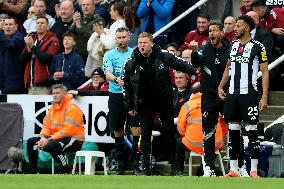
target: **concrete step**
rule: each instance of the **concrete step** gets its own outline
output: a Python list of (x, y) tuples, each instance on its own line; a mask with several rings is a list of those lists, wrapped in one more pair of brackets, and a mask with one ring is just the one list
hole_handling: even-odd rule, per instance
[(263, 115), (278, 115), (280, 116), (284, 114), (284, 106), (274, 105), (269, 105), (267, 108), (267, 110), (263, 112), (260, 112), (260, 116)]
[(269, 91), (268, 100), (268, 104), (271, 105), (284, 106), (284, 91)]

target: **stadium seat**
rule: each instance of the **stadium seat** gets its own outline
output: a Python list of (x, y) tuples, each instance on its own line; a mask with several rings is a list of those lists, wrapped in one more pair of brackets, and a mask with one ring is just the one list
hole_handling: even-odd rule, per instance
[(93, 157), (101, 157), (103, 158), (104, 170), (104, 175), (107, 175), (106, 162), (106, 160), (105, 153), (101, 151), (77, 151), (75, 156), (74, 161), (72, 173), (73, 174), (75, 173), (76, 163), (77, 157), (79, 160), (79, 174), (81, 174), (81, 157), (85, 157), (85, 175), (94, 175), (95, 173), (95, 158)]
[[(192, 157), (201, 157), (202, 161), (203, 169), (204, 171), (205, 166), (204, 155), (196, 153), (191, 151), (190, 153), (189, 160), (189, 176), (192, 176)], [(214, 152), (217, 154), (221, 168), (223, 176), (224, 174), (225, 176), (225, 171), (224, 166), (222, 161), (222, 157), (219, 151)]]

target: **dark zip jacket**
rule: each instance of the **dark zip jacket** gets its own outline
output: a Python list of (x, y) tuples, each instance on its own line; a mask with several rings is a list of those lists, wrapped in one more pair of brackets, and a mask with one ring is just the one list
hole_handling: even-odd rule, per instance
[[(162, 104), (169, 103), (173, 104), (173, 91), (170, 78), (169, 71), (170, 67), (176, 70), (193, 75), (196, 75), (196, 71), (188, 62), (181, 59), (175, 56), (167, 51), (164, 51), (159, 48), (154, 46), (153, 49), (154, 56), (153, 60), (155, 65), (155, 84), (156, 90), (158, 94), (157, 95), (159, 98), (159, 104), (164, 103)], [(135, 48), (132, 55), (126, 63), (125, 68), (124, 79), (125, 99), (126, 107), (128, 111), (133, 110), (137, 110), (139, 101), (141, 97), (141, 94), (139, 94), (139, 88), (140, 78), (140, 70), (139, 61), (141, 61), (143, 57), (140, 52), (138, 48)]]
[(218, 95), (218, 87), (223, 75), (226, 66), (229, 59), (230, 51), (230, 45), (227, 41), (223, 40), (222, 41), (222, 47), (218, 48), (214, 48), (209, 41), (209, 43), (208, 43), (204, 46), (197, 52), (192, 52), (191, 59), (192, 57), (191, 61), (192, 65), (196, 68), (200, 67), (202, 68), (201, 77), (201, 92), (204, 94), (210, 94), (219, 96)]

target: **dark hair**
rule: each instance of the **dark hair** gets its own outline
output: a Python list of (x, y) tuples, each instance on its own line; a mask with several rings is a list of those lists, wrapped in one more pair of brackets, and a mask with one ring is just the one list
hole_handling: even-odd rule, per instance
[(64, 37), (69, 36), (67, 37), (71, 37), (75, 40), (73, 41), (76, 41), (76, 37), (75, 34), (69, 31), (66, 31), (63, 35), (63, 40), (64, 38)]
[(4, 20), (9, 19), (13, 19), (16, 25), (17, 23), (18, 25), (18, 19), (14, 16), (8, 15), (8, 16), (4, 18)]
[[(45, 0), (38, 0), (36, 1), (40, 1), (44, 2), (44, 4), (47, 8), (47, 4)], [(36, 0), (34, 0), (32, 5), (33, 7)]]
[(113, 5), (112, 3), (113, 10), (119, 11), (118, 12), (118, 14), (124, 18), (126, 25), (130, 31), (134, 26), (135, 22), (135, 19), (133, 11), (132, 11), (130, 6), (124, 2), (122, 1), (117, 1), (116, 3), (115, 1)]
[(209, 21), (210, 21), (210, 17), (206, 12), (202, 12), (198, 14), (197, 19), (199, 17), (207, 19)]
[(255, 28), (255, 24), (254, 20), (249, 16), (244, 15), (240, 16), (237, 20), (242, 20), (249, 25), (250, 29), (251, 30)]
[(129, 29), (128, 29), (124, 27), (121, 27), (117, 29), (116, 32), (116, 33), (119, 32), (129, 32)]
[(41, 19), (45, 19), (47, 22), (48, 25), (49, 23), (48, 19), (44, 16), (38, 16), (36, 20)]
[(265, 1), (263, 0), (255, 0), (251, 5), (251, 7), (256, 7), (263, 6), (267, 6)]
[(223, 32), (223, 28), (224, 28), (222, 24), (222, 23), (216, 21), (212, 21), (209, 23), (209, 27), (215, 25), (216, 27), (217, 25), (221, 32), (222, 30)]
[(178, 44), (174, 43), (170, 43), (167, 45), (167, 49), (168, 47), (172, 47), (176, 50), (179, 51), (179, 47)]

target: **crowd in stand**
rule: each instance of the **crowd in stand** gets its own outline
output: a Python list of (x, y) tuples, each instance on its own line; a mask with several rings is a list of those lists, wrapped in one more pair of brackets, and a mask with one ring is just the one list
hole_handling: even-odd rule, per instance
[[(111, 2), (104, 0), (83, 0), (79, 1), (69, 0), (20, 0), (10, 1), (0, 0), (0, 86), (1, 94), (50, 94), (50, 85), (59, 84), (64, 84), (71, 95), (100, 95), (99, 91), (103, 92), (110, 91), (110, 99), (119, 97), (116, 103), (123, 102), (122, 90), (123, 84), (123, 69), (125, 62), (121, 62), (120, 56), (127, 60), (133, 51), (133, 55), (141, 53), (146, 47), (135, 48), (138, 43), (138, 35), (143, 32), (152, 33), (156, 32), (188, 8), (198, 1), (194, 0), (190, 1), (158, 0), (130, 0), (126, 1), (118, 0)], [(197, 57), (197, 51), (201, 50), (210, 40), (209, 32), (210, 18), (208, 14), (197, 9), (191, 13), (175, 26), (168, 29), (160, 35), (153, 39), (156, 48), (162, 48), (190, 63), (197, 64), (191, 59), (192, 53)], [(270, 7), (266, 5), (264, 0), (244, 0), (240, 10), (240, 15), (247, 15), (253, 19), (255, 26), (251, 32), (251, 37), (260, 42), (265, 46), (270, 64), (284, 52), (284, 7)], [(195, 74), (188, 71), (191, 75), (170, 68), (171, 83), (174, 94), (173, 103), (175, 107), (173, 117), (177, 117), (181, 108), (188, 100), (192, 93), (191, 86), (200, 81), (202, 71), (197, 69)], [(238, 19), (230, 15), (225, 18), (224, 23), (223, 38), (224, 44), (228, 45), (237, 38), (234, 29)], [(118, 44), (116, 33), (126, 27), (131, 33), (127, 46), (131, 47), (129, 51), (123, 48), (123, 44)], [(149, 127), (142, 132), (142, 149), (147, 152), (145, 156), (145, 162), (149, 159), (148, 143), (150, 138)], [(283, 65), (271, 74), (272, 82), (283, 77)], [(123, 136), (119, 130), (111, 129), (115, 132), (116, 145), (121, 142)], [(93, 79), (91, 83), (84, 88), (77, 89), (89, 78)], [(120, 49), (124, 49), (128, 53), (126, 57), (120, 54), (117, 58), (113, 53), (121, 54)], [(146, 101), (150, 97), (158, 97), (144, 90)], [(141, 112), (147, 114), (152, 107), (146, 106)], [(272, 89), (283, 90), (280, 85), (272, 85)], [(146, 70), (144, 76), (151, 76), (152, 71)], [(156, 112), (150, 112), (149, 119), (154, 118)], [(138, 84), (145, 85), (154, 84), (146, 81)], [(170, 60), (179, 61), (168, 56)], [(130, 67), (128, 74), (132, 77)], [(149, 41), (139, 41), (143, 44)], [(196, 46), (194, 53), (191, 51)], [(153, 93), (158, 91), (153, 88)], [(133, 108), (133, 118), (135, 113)], [(176, 148), (172, 144), (171, 148)], [(211, 41), (215, 39), (211, 37)]]

